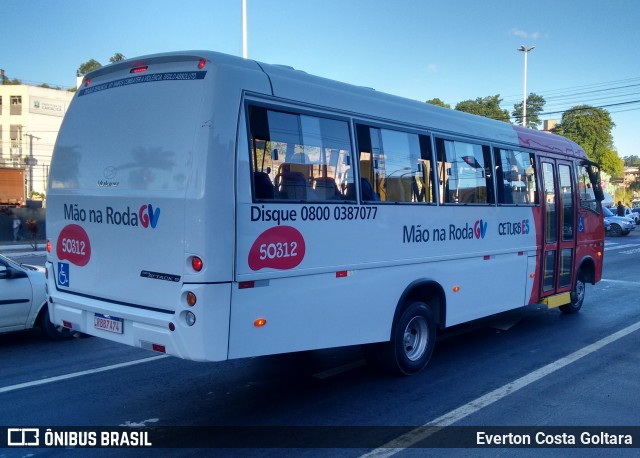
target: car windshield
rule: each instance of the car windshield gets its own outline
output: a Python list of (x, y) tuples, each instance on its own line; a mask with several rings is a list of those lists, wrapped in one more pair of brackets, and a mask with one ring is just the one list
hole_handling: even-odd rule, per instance
[(606, 207), (603, 208), (605, 217), (610, 217), (615, 215)]

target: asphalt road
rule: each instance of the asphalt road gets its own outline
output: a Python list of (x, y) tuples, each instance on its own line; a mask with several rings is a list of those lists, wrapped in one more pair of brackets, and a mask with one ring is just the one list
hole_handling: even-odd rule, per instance
[[(213, 363), (195, 363), (119, 345), (96, 338), (78, 338), (62, 342), (49, 342), (34, 331), (0, 335), (0, 426), (82, 427), (96, 426), (129, 428), (133, 426), (180, 427), (156, 430), (155, 438), (165, 444), (193, 446), (216, 435), (228, 440), (216, 443), (251, 446), (256, 448), (207, 449), (204, 453), (217, 456), (425, 456), (425, 448), (410, 448), (429, 436), (431, 429), (414, 429), (431, 423), (453, 425), (451, 429), (463, 439), (489, 427), (501, 426), (500, 433), (518, 433), (523, 426), (554, 435), (590, 428), (604, 431), (608, 427), (640, 426), (640, 278), (640, 231), (625, 237), (606, 240), (604, 280), (595, 286), (588, 285), (586, 301), (579, 315), (570, 315), (535, 307), (452, 329), (440, 337), (428, 369), (415, 376), (402, 378), (384, 375), (366, 363), (358, 347)], [(438, 456), (495, 456), (559, 454), (558, 449), (525, 448), (437, 449)], [(637, 456), (640, 438), (636, 435), (633, 449), (561, 449), (562, 456)], [(62, 453), (86, 456), (87, 450), (41, 449), (0, 449), (0, 456), (56, 456)], [(122, 449), (91, 450), (91, 456), (122, 456)], [(189, 456), (192, 450), (176, 448), (163, 451), (162, 455)], [(44, 257), (20, 258), (21, 262), (43, 264)], [(159, 451), (128, 450), (130, 455), (155, 454)], [(385, 448), (389, 441), (400, 438), (393, 448)], [(341, 448), (299, 448), (312, 446)]]

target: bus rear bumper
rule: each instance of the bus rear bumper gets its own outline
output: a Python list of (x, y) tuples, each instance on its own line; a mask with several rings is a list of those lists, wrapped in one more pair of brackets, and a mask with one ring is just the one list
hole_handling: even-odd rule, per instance
[(49, 307), (50, 319), (57, 325), (61, 325), (78, 332), (102, 338), (123, 344), (167, 354), (185, 359), (196, 361), (223, 361), (228, 359), (229, 306), (230, 284), (216, 285), (189, 285), (189, 289), (195, 291), (200, 301), (190, 312), (195, 316), (195, 322), (191, 326), (184, 318), (186, 311), (182, 310), (163, 312), (135, 309), (126, 306), (78, 296), (61, 291), (57, 291), (50, 296)]

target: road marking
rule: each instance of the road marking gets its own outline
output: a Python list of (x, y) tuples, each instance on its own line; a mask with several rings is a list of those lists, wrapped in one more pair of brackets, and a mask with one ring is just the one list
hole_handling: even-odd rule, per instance
[(632, 286), (636, 286), (640, 284), (640, 282), (638, 281), (619, 280), (607, 279), (601, 279), (600, 282), (619, 284)]
[(480, 410), (541, 379), (622, 338), (640, 329), (640, 321), (625, 328), (554, 362), (547, 365), (503, 386), (480, 397), (429, 422), (413, 430), (360, 457), (363, 458), (385, 458), (396, 454), (422, 441), (437, 432), (439, 427), (450, 426)]
[(623, 251), (620, 253), (628, 255), (640, 253), (640, 248), (635, 248), (635, 249)]
[(622, 245), (618, 245), (611, 247), (607, 247), (607, 245), (604, 249), (605, 252), (611, 250), (615, 250), (627, 248), (632, 247), (636, 247), (639, 245), (635, 244), (626, 244)]
[(170, 355), (159, 355), (151, 357), (102, 367), (63, 375), (51, 377), (35, 381), (18, 384), (4, 387), (0, 387), (0, 394), (22, 389), (56, 382), (60, 381), (107, 371), (146, 363), (165, 358), (166, 358)]

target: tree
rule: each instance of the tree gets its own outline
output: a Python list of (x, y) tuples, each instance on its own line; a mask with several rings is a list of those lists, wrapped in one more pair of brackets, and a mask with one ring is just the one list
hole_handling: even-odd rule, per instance
[(494, 96), (489, 96), (482, 98), (478, 98), (474, 100), (467, 100), (458, 103), (455, 108), (456, 110), (478, 115), (510, 123), (510, 118), (508, 110), (499, 108), (502, 100), (499, 94)]
[(11, 80), (7, 77), (4, 74), (2, 77), (2, 85), (21, 85), (22, 83), (21, 81), (15, 78), (12, 80)]
[(90, 60), (80, 65), (80, 66), (77, 71), (77, 77), (84, 76), (91, 71), (101, 67), (103, 65), (102, 64), (94, 59), (90, 59)]
[(119, 53), (115, 53), (109, 60), (110, 63), (114, 63), (122, 61), (126, 59), (126, 58), (123, 54)]
[(631, 155), (623, 158), (625, 167), (626, 166), (636, 167), (640, 166), (640, 157), (636, 155)]
[(616, 150), (612, 149), (607, 149), (603, 154), (599, 160), (602, 170), (608, 173), (613, 177), (624, 177), (624, 163), (622, 159), (617, 154)]
[(442, 107), (450, 109), (452, 107), (448, 104), (447, 104), (440, 99), (438, 98), (434, 98), (429, 100), (428, 100), (424, 103), (426, 103)]
[[(543, 97), (534, 93), (530, 93), (527, 98), (526, 127), (537, 129), (541, 122), (539, 116), (543, 111), (544, 106), (546, 102)], [(511, 115), (516, 119), (516, 124), (522, 124), (523, 110), (523, 101), (514, 105), (514, 110)]]
[(613, 146), (613, 137), (611, 131), (615, 125), (612, 120), (608, 111), (587, 105), (582, 105), (571, 108), (563, 114), (561, 122), (553, 131), (558, 134), (570, 139), (582, 147), (590, 159), (601, 164), (602, 170), (615, 177), (621, 177), (623, 170), (623, 161), (618, 156)]

